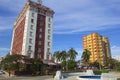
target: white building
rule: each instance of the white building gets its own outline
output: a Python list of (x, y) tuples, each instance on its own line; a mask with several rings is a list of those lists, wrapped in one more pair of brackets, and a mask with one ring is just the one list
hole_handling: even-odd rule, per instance
[(53, 24), (53, 19), (54, 11), (47, 7), (43, 5), (42, 4), (41, 0), (38, 0), (38, 2), (34, 2), (30, 0), (28, 0), (18, 17), (14, 24), (13, 36), (12, 41), (11, 50), (11, 54), (17, 54), (27, 56), (31, 58), (40, 58), (42, 60), (49, 60), (53, 59), (51, 58), (52, 50), (52, 40)]
[(112, 58), (120, 62), (120, 55), (119, 56), (115, 56)]

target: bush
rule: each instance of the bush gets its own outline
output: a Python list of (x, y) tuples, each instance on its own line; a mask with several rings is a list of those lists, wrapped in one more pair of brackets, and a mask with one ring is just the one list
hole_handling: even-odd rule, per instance
[(120, 80), (120, 78), (116, 79), (119, 80)]
[(57, 74), (55, 72), (52, 74), (54, 79), (55, 76)]
[(32, 76), (36, 76), (40, 75), (40, 72), (38, 71), (35, 72), (34, 73), (33, 71)]
[(109, 70), (105, 69), (100, 70), (103, 72), (101, 73), (109, 73)]
[(93, 73), (96, 75), (101, 75), (102, 71), (98, 70), (94, 70)]

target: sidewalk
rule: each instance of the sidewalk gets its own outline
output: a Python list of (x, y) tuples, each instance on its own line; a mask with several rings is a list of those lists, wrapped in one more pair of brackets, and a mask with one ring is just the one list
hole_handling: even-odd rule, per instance
[(120, 72), (119, 72), (111, 71), (113, 72), (109, 72), (109, 73), (120, 77)]

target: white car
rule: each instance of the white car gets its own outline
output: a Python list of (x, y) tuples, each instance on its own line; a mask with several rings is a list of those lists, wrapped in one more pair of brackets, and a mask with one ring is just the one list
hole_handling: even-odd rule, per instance
[(4, 74), (3, 73), (2, 69), (1, 71), (0, 69), (0, 75)]

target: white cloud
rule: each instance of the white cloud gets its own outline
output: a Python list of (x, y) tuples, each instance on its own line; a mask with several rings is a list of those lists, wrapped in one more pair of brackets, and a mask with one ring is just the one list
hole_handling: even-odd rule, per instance
[(10, 49), (8, 48), (0, 48), (0, 57), (3, 57), (9, 53)]
[(0, 48), (0, 51), (9, 51), (11, 49), (7, 48)]
[[(72, 34), (78, 32), (87, 31), (98, 30), (111, 28), (115, 27), (113, 26), (119, 24), (120, 26), (119, 20), (120, 22), (120, 15), (119, 17), (120, 11), (120, 4), (119, 6), (120, 1), (118, 0), (105, 0), (107, 1), (102, 0), (98, 1), (94, 0), (62, 0), (64, 1), (58, 0), (46, 0), (42, 3), (49, 7), (55, 11), (54, 20), (54, 34)], [(0, 5), (5, 8), (6, 8), (11, 11), (17, 15), (18, 15), (18, 12), (20, 12), (24, 5), (26, 1), (27, 0), (20, 1), (22, 0), (1, 0)], [(4, 29), (10, 29), (6, 26), (9, 26), (9, 24), (7, 25), (1, 25), (7, 28)], [(11, 19), (14, 21), (11, 24), (16, 20), (14, 19)], [(7, 24), (10, 21), (6, 21)], [(9, 17), (8, 20), (11, 20)], [(38, 0), (34, 0), (32, 1), (36, 1)], [(4, 30), (2, 29), (4, 28), (0, 29), (0, 30)], [(8, 5), (5, 5), (6, 4)]]
[(8, 30), (13, 28), (13, 23), (15, 19), (15, 17), (6, 17), (0, 16), (0, 31), (3, 30)]
[(113, 57), (114, 56), (120, 55), (120, 46), (117, 46), (115, 45), (111, 47), (111, 51)]
[(77, 57), (76, 55), (76, 60), (80, 60), (83, 52), (83, 49), (81, 48), (77, 48), (75, 49), (78, 53)]

